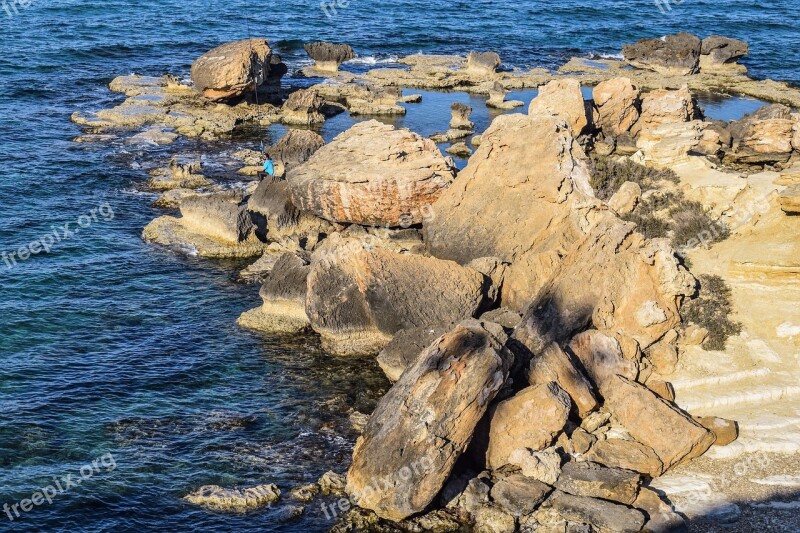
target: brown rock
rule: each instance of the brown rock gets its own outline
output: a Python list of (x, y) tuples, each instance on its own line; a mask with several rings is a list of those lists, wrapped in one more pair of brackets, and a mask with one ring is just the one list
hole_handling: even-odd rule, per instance
[(678, 353), (677, 348), (673, 342), (663, 339), (650, 347), (646, 352), (647, 357), (653, 365), (656, 372), (663, 376), (669, 375), (676, 371), (678, 360)]
[(550, 486), (537, 480), (521, 475), (512, 475), (497, 482), (491, 489), (491, 499), (512, 516), (520, 516), (529, 514), (535, 511), (544, 500), (553, 490)]
[(305, 162), (319, 149), (325, 145), (323, 138), (315, 132), (309, 130), (297, 129), (290, 129), (275, 144), (270, 146), (265, 150), (275, 162), (281, 163), (287, 172), (297, 166)]
[(391, 126), (373, 120), (357, 124), (320, 149), (303, 165), (289, 172), (288, 177), (292, 202), (301, 209), (331, 221), (393, 227), (420, 223), (430, 211), (430, 207), (448, 186), (456, 174), (452, 161), (444, 157), (433, 142), (407, 130), (396, 130)]
[(627, 62), (638, 68), (652, 70), (664, 75), (677, 76), (683, 76), (697, 73), (702, 46), (702, 41), (696, 36), (686, 32), (659, 38), (641, 40), (634, 44), (628, 44), (623, 47), (623, 56)]
[(350, 45), (325, 42), (316, 42), (304, 44), (304, 49), (310, 58), (314, 59), (315, 63), (315, 68), (322, 71), (337, 72), (341, 64), (346, 61), (355, 57), (355, 53)]
[(474, 517), (475, 522), (474, 533), (515, 533), (516, 527), (514, 517), (494, 505), (484, 505), (477, 510)]
[[(452, 323), (411, 328), (399, 331), (385, 348), (378, 355), (377, 362), (390, 381), (397, 382), (405, 370), (413, 365), (420, 354), (438, 338), (454, 328), (456, 324)], [(482, 317), (481, 321), (488, 321)]]
[(605, 406), (630, 434), (638, 441), (653, 449), (664, 465), (665, 470), (674, 465), (688, 461), (703, 454), (714, 442), (714, 434), (697, 423), (683, 411), (660, 398), (644, 387), (621, 377), (615, 377), (605, 391)]
[(772, 104), (761, 108), (737, 121), (731, 122), (731, 131), (733, 138), (733, 150), (726, 155), (729, 159), (742, 163), (758, 163), (783, 162), (788, 160), (793, 150), (792, 140), (795, 133), (796, 122), (789, 107), (779, 104)]
[(553, 446), (541, 451), (532, 451), (526, 448), (520, 448), (513, 451), (509, 457), (509, 465), (518, 466), (524, 476), (537, 480), (549, 485), (553, 485), (560, 475), (562, 458)]
[(199, 57), (191, 66), (191, 78), (196, 89), (212, 100), (223, 100), (240, 96), (246, 92), (264, 83), (269, 75), (272, 52), (267, 40), (255, 38), (246, 40), (227, 43), (213, 49)]
[(642, 96), (642, 112), (634, 130), (634, 134), (644, 129), (652, 129), (665, 124), (671, 124), (692, 121), (695, 117), (698, 111), (693, 97), (685, 84), (680, 90), (654, 90)]
[(487, 465), (491, 468), (496, 469), (509, 463), (511, 455), (516, 449), (525, 448), (535, 451), (542, 450), (550, 445), (565, 426), (571, 406), (570, 397), (555, 383), (556, 382), (524, 389), (511, 398), (500, 403), (492, 417), (487, 455)]
[(556, 490), (545, 502), (540, 510), (534, 513), (534, 517), (542, 524), (552, 524), (565, 520), (585, 524), (590, 524), (600, 531), (610, 531), (622, 533), (635, 533), (641, 530), (645, 522), (645, 517), (640, 511), (615, 503), (589, 497), (572, 495)]
[(579, 416), (584, 417), (598, 406), (591, 383), (587, 380), (582, 371), (576, 367), (574, 359), (555, 343), (551, 343), (539, 353), (534, 355), (531, 361), (528, 375), (529, 383), (534, 386), (539, 385), (546, 385), (551, 382), (555, 381), (565, 390), (577, 407)]
[(597, 386), (601, 393), (609, 378), (614, 375), (622, 375), (630, 379), (635, 379), (638, 373), (638, 367), (634, 362), (624, 358), (619, 342), (615, 338), (595, 330), (588, 330), (577, 335), (571, 340), (568, 347), (571, 353), (578, 359), (592, 381)]
[(648, 379), (645, 384), (652, 391), (660, 397), (670, 402), (674, 402), (675, 396), (674, 388), (671, 383), (656, 379)]
[(467, 105), (459, 103), (455, 103), (451, 105), (452, 117), (449, 125), (451, 129), (462, 130), (473, 130), (475, 124), (469, 119), (472, 112), (472, 108)]
[(800, 214), (800, 183), (786, 188), (780, 194), (779, 200), (781, 208), (786, 214)]
[(620, 187), (616, 193), (609, 199), (608, 203), (609, 207), (617, 213), (621, 215), (632, 213), (637, 206), (641, 198), (642, 193), (641, 188), (636, 182), (625, 182)]
[(732, 63), (750, 52), (747, 42), (717, 35), (712, 35), (702, 40), (701, 52), (701, 56), (707, 56), (710, 63), (714, 65), (720, 65)]
[(180, 204), (182, 223), (193, 231), (220, 241), (235, 243), (244, 242), (254, 235), (255, 229), (250, 216), (239, 195), (226, 193), (209, 195), (199, 195), (184, 198)]
[(380, 401), (363, 434), (357, 441), (347, 479), (347, 491), (359, 506), (375, 511), (379, 516), (392, 520), (400, 520), (425, 509), (441, 490), (459, 456), (463, 453), (479, 420), (506, 379), (512, 356), (504, 347), (506, 336), (499, 326), (475, 321), (466, 321), (431, 345)]
[(640, 90), (633, 84), (629, 78), (615, 78), (599, 83), (593, 90), (593, 100), (597, 109), (598, 117), (596, 123), (606, 135), (616, 136), (628, 132), (639, 118)]
[(586, 460), (601, 464), (610, 467), (625, 469), (656, 477), (663, 473), (663, 464), (653, 449), (635, 441), (628, 441), (620, 439), (612, 438), (605, 440), (601, 440), (596, 443), (586, 456)]
[(539, 114), (556, 116), (565, 120), (569, 126), (573, 136), (577, 137), (588, 124), (587, 112), (579, 81), (575, 79), (554, 80), (539, 88), (538, 94), (531, 103), (529, 109), (529, 115), (533, 116)]
[(589, 462), (571, 462), (564, 465), (560, 476), (555, 486), (561, 491), (578, 496), (585, 496), (618, 502), (629, 505), (635, 501), (639, 491), (640, 476), (635, 472), (618, 468), (612, 468)]
[(713, 445), (721, 446), (725, 446), (735, 441), (738, 437), (738, 424), (734, 421), (711, 416), (705, 417), (694, 417), (694, 420), (713, 433), (717, 437)]
[(291, 93), (282, 107), (283, 116), (282, 121), (286, 124), (305, 126), (309, 126), (315, 124), (320, 124), (325, 121), (325, 117), (320, 111), (324, 103), (324, 100), (315, 89), (300, 89)]
[(642, 511), (646, 514), (647, 518), (643, 531), (650, 533), (687, 533), (689, 530), (685, 520), (680, 515), (676, 513), (668, 503), (664, 502), (656, 491), (646, 487), (642, 487), (638, 497), (633, 506)]

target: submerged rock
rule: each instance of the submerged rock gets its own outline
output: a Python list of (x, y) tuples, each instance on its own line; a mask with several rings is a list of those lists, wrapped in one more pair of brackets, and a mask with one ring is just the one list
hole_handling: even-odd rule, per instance
[(362, 436), (357, 441), (347, 479), (347, 491), (359, 506), (375, 511), (379, 516), (393, 520), (400, 520), (424, 510), (439, 493), (458, 459), (465, 450), (475, 428), (506, 379), (513, 357), (504, 347), (507, 337), (500, 326), (471, 320), (464, 322), (432, 344), (404, 374), (379, 403)]
[(264, 82), (270, 74), (270, 65), (272, 53), (269, 43), (264, 39), (255, 38), (224, 44), (207, 52), (194, 61), (191, 68), (191, 76), (194, 86), (207, 98), (211, 100), (224, 100), (242, 95), (246, 91), (253, 90)]
[(268, 505), (280, 498), (281, 492), (275, 484), (267, 484), (243, 489), (231, 489), (213, 485), (204, 486), (183, 498), (190, 503), (218, 511), (237, 512), (244, 512)]

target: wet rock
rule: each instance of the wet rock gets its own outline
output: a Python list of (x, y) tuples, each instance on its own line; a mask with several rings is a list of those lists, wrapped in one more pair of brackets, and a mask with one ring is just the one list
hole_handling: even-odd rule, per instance
[(422, 226), (426, 243), (432, 255), (464, 264), (481, 257), (495, 257), (512, 264), (505, 275), (502, 291), (504, 306), (520, 312), (557, 268), (559, 260), (556, 250), (568, 246), (581, 235), (579, 213), (571, 209), (573, 205), (587, 203), (593, 194), (589, 182), (589, 173), (580, 150), (563, 121), (555, 117), (513, 114), (497, 117), (483, 135), (481, 144), (466, 167), (432, 207), (433, 216)]
[(305, 502), (309, 502), (313, 500), (320, 492), (320, 488), (318, 484), (313, 483), (297, 487), (292, 489), (291, 493), (292, 497), (300, 501)]
[(459, 142), (452, 145), (446, 149), (446, 152), (454, 156), (466, 159), (473, 153), (471, 149), (463, 142)]
[(615, 419), (639, 442), (653, 449), (664, 465), (665, 470), (676, 464), (688, 461), (704, 453), (714, 442), (714, 434), (700, 425), (684, 412), (660, 398), (643, 386), (621, 377), (616, 376), (604, 391), (605, 407), (612, 412)]
[(282, 107), (282, 111), (283, 115), (282, 120), (285, 124), (305, 126), (310, 126), (316, 124), (322, 124), (325, 120), (325, 116), (321, 113), (321, 109), (324, 103), (324, 99), (313, 89), (300, 89), (291, 93)]
[(454, 263), (433, 258), (395, 253), (378, 249), (372, 251), (344, 246), (323, 253), (314, 266), (308, 280), (309, 291), (306, 307), (313, 329), (320, 334), (327, 349), (338, 354), (374, 354), (386, 347), (396, 333), (404, 329), (439, 323), (453, 322), (475, 316), (484, 302), (485, 279), (482, 274)]
[(464, 322), (430, 346), (380, 401), (363, 434), (356, 443), (352, 465), (347, 476), (347, 491), (358, 505), (375, 511), (378, 515), (391, 520), (400, 520), (425, 509), (441, 490), (459, 456), (463, 453), (479, 420), (483, 417), (491, 401), (506, 379), (513, 357), (504, 347), (507, 337), (499, 326), (472, 320)]
[(641, 187), (636, 182), (625, 182), (620, 187), (616, 193), (609, 199), (608, 204), (610, 208), (620, 215), (629, 214), (633, 212), (639, 203), (642, 194)]
[(179, 135), (171, 131), (158, 127), (150, 128), (131, 137), (127, 142), (131, 144), (140, 144), (167, 145), (173, 143), (178, 139)]
[(201, 233), (183, 223), (183, 219), (169, 216), (162, 216), (154, 220), (143, 229), (142, 238), (146, 241), (166, 246), (187, 254), (211, 258), (248, 258), (260, 256), (267, 250), (268, 245), (258, 240), (253, 233), (247, 240), (239, 242), (224, 240), (209, 236), (205, 232)]
[(601, 531), (612, 531), (622, 533), (635, 533), (641, 530), (645, 522), (645, 516), (639, 511), (616, 503), (588, 497), (572, 495), (556, 490), (545, 502), (540, 510), (533, 514), (540, 524), (547, 525), (567, 521), (588, 524)]
[(716, 437), (714, 445), (719, 446), (725, 446), (735, 441), (738, 437), (739, 431), (738, 424), (734, 421), (712, 416), (694, 417), (694, 420), (713, 433)]
[(513, 475), (497, 481), (491, 490), (491, 498), (506, 512), (514, 516), (520, 516), (529, 514), (535, 511), (538, 507), (553, 490), (550, 486), (538, 480), (521, 475)]
[(377, 361), (389, 380), (394, 382), (399, 380), (404, 371), (414, 364), (419, 355), (438, 338), (454, 328), (456, 323), (452, 322), (446, 324), (418, 327), (401, 330), (395, 335), (391, 341), (378, 355)]
[(195, 88), (207, 98), (215, 101), (224, 100), (240, 96), (247, 91), (253, 90), (264, 82), (269, 75), (272, 52), (267, 40), (255, 38), (246, 40), (227, 43), (213, 49), (199, 57), (191, 66), (191, 77)]
[(498, 54), (494, 52), (485, 52), (481, 53), (472, 51), (468, 54), (466, 68), (469, 72), (480, 75), (493, 75), (501, 65), (501, 60)]
[(180, 208), (182, 216), (181, 222), (189, 229), (217, 240), (238, 243), (248, 240), (253, 234), (255, 228), (240, 195), (233, 193), (221, 193), (209, 195), (199, 195), (185, 198), (181, 201)]
[(684, 518), (674, 511), (668, 503), (664, 502), (656, 491), (646, 487), (642, 487), (636, 500), (633, 506), (645, 513), (647, 520), (644, 527), (644, 531), (651, 533), (688, 533), (689, 529)]
[(348, 415), (352, 428), (359, 433), (363, 432), (369, 419), (369, 415), (357, 411), (353, 412)]
[(575, 79), (554, 80), (539, 88), (538, 95), (534, 98), (529, 107), (529, 115), (543, 114), (560, 117), (568, 123), (573, 136), (577, 137), (588, 124), (587, 112), (579, 81)]
[(598, 404), (593, 387), (582, 371), (576, 364), (575, 360), (555, 343), (551, 343), (542, 350), (535, 352), (529, 367), (528, 378), (530, 385), (545, 385), (551, 382), (555, 381), (565, 390), (576, 406), (579, 416), (585, 416), (592, 411), (597, 408)]
[(307, 277), (311, 269), (308, 260), (298, 253), (286, 253), (276, 262), (274, 267), (266, 277), (259, 294), (263, 301), (262, 306), (242, 314), (237, 321), (240, 326), (248, 329), (270, 333), (299, 333), (309, 328), (310, 322), (306, 312)]
[(654, 71), (664, 75), (675, 76), (683, 76), (697, 73), (699, 68), (699, 61), (703, 42), (696, 36), (686, 32), (654, 39), (644, 39), (632, 44), (628, 44), (623, 47), (623, 57), (627, 62), (635, 67)]
[(304, 49), (310, 58), (315, 61), (315, 69), (327, 72), (337, 72), (341, 64), (346, 61), (355, 58), (355, 54), (351, 46), (346, 44), (337, 44), (326, 42), (316, 42), (304, 44)]
[[(515, 100), (507, 101), (505, 99), (508, 92), (503, 85), (498, 82), (494, 82), (489, 92), (489, 98), (486, 103), (487, 106), (492, 108), (504, 110), (509, 110), (524, 106), (524, 102)], [(473, 145), (478, 146), (478, 145), (473, 142)]]
[(281, 492), (275, 484), (266, 484), (242, 489), (231, 489), (213, 485), (203, 486), (183, 498), (190, 503), (218, 511), (233, 512), (244, 512), (268, 505), (280, 498)]
[(520, 467), (522, 475), (542, 482), (549, 485), (553, 485), (557, 480), (561, 471), (561, 457), (555, 449), (551, 447), (541, 451), (532, 451), (529, 449), (520, 448), (515, 450), (509, 455), (508, 464)]
[(328, 471), (319, 479), (318, 484), (322, 494), (326, 496), (331, 495), (341, 495), (345, 493), (346, 481), (346, 475), (338, 474), (332, 471)]
[(629, 505), (633, 504), (639, 494), (640, 475), (632, 471), (606, 467), (590, 462), (571, 462), (564, 465), (559, 478), (555, 485), (558, 490), (577, 496), (584, 496), (617, 502)]
[(276, 519), (280, 522), (288, 522), (296, 519), (303, 515), (305, 508), (304, 506), (296, 505), (288, 505), (280, 508), (276, 515)]
[(629, 78), (615, 78), (599, 83), (593, 90), (593, 98), (598, 114), (595, 124), (600, 127), (605, 134), (613, 136), (621, 135), (629, 131), (639, 118), (640, 94), (639, 88), (634, 85)]
[(492, 416), (487, 454), (487, 465), (494, 470), (510, 463), (511, 453), (520, 448), (538, 451), (547, 448), (564, 428), (572, 405), (570, 398), (555, 382), (526, 388), (514, 396), (500, 403)]
[(189, 189), (196, 189), (207, 186), (213, 183), (201, 174), (202, 170), (202, 165), (199, 161), (184, 163), (180, 163), (175, 158), (171, 159), (168, 167), (163, 169), (156, 169), (149, 174), (153, 177), (147, 183), (148, 188), (156, 190)]
[(398, 130), (373, 120), (357, 124), (320, 149), (304, 164), (289, 173), (288, 178), (292, 202), (299, 208), (331, 221), (395, 227), (420, 223), (428, 210), (454, 178), (455, 172), (452, 160), (443, 157), (435, 143), (407, 130)]

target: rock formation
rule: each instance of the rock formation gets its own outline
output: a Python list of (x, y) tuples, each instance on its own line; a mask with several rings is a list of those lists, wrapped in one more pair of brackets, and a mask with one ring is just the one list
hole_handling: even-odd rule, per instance
[(325, 119), (324, 115), (319, 111), (324, 103), (324, 99), (313, 89), (301, 89), (292, 93), (282, 107), (283, 115), (282, 121), (286, 124), (308, 126), (323, 123)]
[(563, 118), (569, 126), (573, 136), (577, 137), (586, 127), (588, 122), (586, 105), (583, 98), (579, 81), (574, 79), (554, 80), (539, 88), (539, 92), (537, 96), (531, 103), (529, 110), (530, 115), (546, 113)]
[(355, 53), (350, 45), (324, 42), (305, 43), (304, 48), (309, 57), (315, 61), (315, 69), (326, 72), (337, 72), (342, 63), (355, 57)]
[(269, 76), (272, 52), (267, 40), (254, 38), (246, 40), (227, 43), (213, 49), (199, 57), (191, 66), (191, 78), (196, 89), (202, 92), (205, 97), (211, 100), (224, 100), (239, 96), (263, 84)]
[(696, 36), (686, 32), (654, 39), (643, 39), (634, 44), (628, 44), (623, 47), (623, 55), (626, 61), (635, 67), (652, 70), (664, 75), (683, 76), (698, 73), (700, 56), (703, 42)]

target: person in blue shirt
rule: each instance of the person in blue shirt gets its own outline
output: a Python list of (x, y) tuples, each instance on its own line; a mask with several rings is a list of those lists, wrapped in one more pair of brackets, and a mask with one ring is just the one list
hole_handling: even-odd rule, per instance
[(263, 164), (263, 171), (266, 176), (274, 177), (274, 164), (269, 153), (265, 153), (266, 160)]

